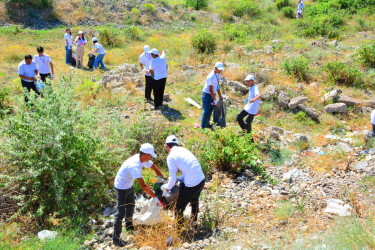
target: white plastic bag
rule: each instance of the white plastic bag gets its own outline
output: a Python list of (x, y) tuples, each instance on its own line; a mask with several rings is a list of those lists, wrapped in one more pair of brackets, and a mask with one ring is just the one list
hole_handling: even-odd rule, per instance
[(147, 200), (144, 205), (140, 212), (134, 215), (133, 220), (134, 224), (137, 225), (154, 225), (162, 221), (162, 217), (164, 216), (164, 212), (162, 208), (162, 205), (158, 199), (159, 198), (152, 198), (154, 199)]
[(40, 240), (51, 239), (55, 239), (58, 234), (58, 233), (54, 231), (44, 230), (39, 232), (38, 233), (37, 235)]
[(328, 213), (332, 213), (336, 214), (340, 216), (350, 216), (351, 214), (350, 210), (352, 210), (352, 208), (349, 204), (345, 204), (343, 201), (336, 199), (328, 199), (327, 202), (327, 206), (324, 212)]
[(178, 181), (170, 191), (171, 192), (166, 192), (167, 184), (163, 184), (161, 187), (161, 189), (163, 192), (162, 196), (165, 197), (167, 203), (165, 204), (167, 205), (172, 203), (173, 202), (177, 201), (180, 194), (181, 188), (181, 182)]

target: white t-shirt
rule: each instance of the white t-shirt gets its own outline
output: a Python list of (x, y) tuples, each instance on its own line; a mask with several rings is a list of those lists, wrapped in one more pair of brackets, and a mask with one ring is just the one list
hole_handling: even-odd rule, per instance
[(122, 190), (131, 188), (133, 185), (134, 180), (138, 178), (143, 178), (141, 173), (142, 167), (149, 168), (153, 165), (153, 161), (145, 162), (141, 163), (139, 154), (136, 154), (125, 161), (117, 173), (114, 184), (117, 189), (122, 189)]
[[(23, 75), (27, 77), (35, 77), (35, 70), (38, 70), (36, 63), (33, 60), (28, 66), (25, 61), (24, 59), (19, 65), (18, 68), (18, 73), (19, 75)], [(34, 82), (31, 80), (27, 80), (21, 79), (27, 82)]]
[(87, 42), (86, 38), (82, 39), (78, 36), (75, 38), (75, 41), (77, 41), (76, 44), (78, 46), (83, 46), (88, 43)]
[(49, 74), (50, 72), (50, 70), (49, 63), (53, 61), (51, 59), (48, 55), (44, 54), (43, 55), (41, 58), (39, 55), (35, 55), (34, 58), (33, 58), (39, 69), (39, 72), (42, 74)]
[[(250, 114), (255, 115), (258, 113), (259, 105), (259, 99), (252, 103), (249, 102), (245, 105), (244, 110), (248, 112)], [(256, 86), (255, 84), (250, 88), (249, 93), (248, 99), (249, 101), (254, 98), (258, 95), (260, 94), (258, 86)]]
[[(150, 53), (142, 53), (140, 56), (140, 63), (143, 64), (145, 69), (149, 69), (150, 67), (150, 65), (152, 58)], [(145, 73), (146, 76), (151, 76), (151, 74), (149, 74)]]
[(99, 54), (101, 54), (105, 55), (106, 54), (105, 50), (101, 44), (97, 43), (95, 43), (95, 50), (99, 49)]
[(203, 172), (199, 163), (195, 156), (188, 150), (182, 147), (175, 146), (171, 150), (167, 158), (167, 163), (170, 175), (168, 184), (166, 189), (171, 190), (175, 184), (177, 180), (177, 171), (180, 170), (183, 174), (178, 178), (184, 182), (185, 186), (189, 187), (193, 187), (197, 185), (205, 178)]
[[(66, 32), (64, 36), (65, 46), (70, 46), (68, 47), (72, 46), (72, 35), (67, 33)], [(68, 45), (67, 43), (68, 41)]]
[(167, 77), (167, 68), (166, 57), (165, 53), (162, 53), (160, 56), (152, 59), (150, 65), (149, 69), (152, 70), (154, 70), (154, 78), (155, 80), (159, 80)]
[(209, 86), (213, 86), (213, 90), (215, 94), (216, 94), (218, 87), (218, 83), (219, 85), (221, 75), (220, 73), (216, 73), (213, 71), (209, 73), (206, 80), (206, 83), (203, 89), (203, 92), (210, 94), (209, 87)]
[(371, 114), (371, 120), (372, 124), (375, 124), (375, 110), (373, 110)]

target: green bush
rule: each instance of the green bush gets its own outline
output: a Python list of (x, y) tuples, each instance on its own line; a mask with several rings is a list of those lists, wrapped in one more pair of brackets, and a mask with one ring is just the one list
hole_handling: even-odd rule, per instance
[(286, 7), (291, 7), (291, 3), (290, 0), (276, 0), (275, 5), (278, 10), (280, 10)]
[(291, 18), (291, 19), (295, 18), (296, 15), (294, 9), (292, 7), (288, 6), (283, 8), (282, 7), (282, 12), (284, 16), (284, 17)]
[(100, 40), (103, 45), (110, 47), (118, 47), (122, 45), (122, 42), (120, 38), (120, 34), (108, 28), (106, 28), (100, 32)]
[(308, 81), (309, 81), (309, 75), (310, 71), (309, 66), (309, 60), (306, 58), (302, 56), (298, 57), (294, 57), (284, 61), (282, 65), (282, 66), (284, 70), (288, 75), (293, 76), (299, 80)]
[(11, 181), (7, 184), (19, 194), (16, 198), (23, 212), (29, 212), (41, 224), (45, 223), (48, 215), (54, 214), (58, 218), (67, 216), (86, 215), (108, 200), (105, 192), (112, 187), (113, 176), (113, 169), (119, 165), (104, 138), (105, 132), (100, 128), (101, 120), (105, 115), (100, 109), (92, 107), (87, 109), (83, 109), (81, 103), (74, 100), (74, 87), (70, 80), (59, 81), (59, 89), (50, 90), (49, 86), (44, 93), (44, 97), (35, 99), (34, 94), (30, 95), (30, 105), (26, 106), (21, 105), (20, 109), (16, 110), (14, 116), (9, 116), (4, 120), (0, 131), (4, 139), (0, 147), (4, 154), (8, 173), (11, 177)]
[(364, 74), (359, 70), (355, 68), (353, 68), (344, 63), (340, 62), (329, 62), (323, 66), (323, 70), (328, 73), (328, 78), (331, 83), (342, 85), (358, 87), (364, 87), (365, 82), (364, 79)]
[(364, 66), (371, 68), (375, 68), (375, 43), (371, 44), (373, 45), (364, 45), (358, 50), (358, 54), (361, 61)]
[(128, 27), (125, 31), (126, 36), (134, 40), (143, 41), (144, 39), (144, 32), (139, 28), (135, 26)]
[(206, 29), (202, 30), (199, 30), (191, 39), (191, 40), (193, 47), (201, 53), (213, 53), (216, 48), (216, 42), (217, 36), (215, 36), (208, 30), (204, 30)]
[(228, 24), (224, 25), (223, 33), (225, 37), (229, 39), (231, 41), (241, 42), (245, 42), (248, 35), (252, 33), (252, 31), (249, 25), (243, 24), (239, 23), (241, 24)]
[(156, 9), (154, 5), (150, 3), (145, 3), (144, 5), (143, 3), (143, 6), (150, 14), (154, 14), (156, 11)]
[(261, 10), (254, 2), (250, 1), (240, 1), (236, 4), (232, 5), (233, 13), (234, 16), (241, 17), (245, 15), (247, 15), (253, 18), (254, 17), (259, 17), (261, 14)]
[(9, 105), (7, 99), (8, 94), (9, 96), (9, 89), (10, 88), (1, 86), (0, 89), (0, 118), (3, 118), (8, 112), (9, 114)]
[(208, 6), (209, 2), (209, 0), (185, 0), (185, 3), (186, 7), (190, 7), (195, 9), (196, 10), (204, 9)]

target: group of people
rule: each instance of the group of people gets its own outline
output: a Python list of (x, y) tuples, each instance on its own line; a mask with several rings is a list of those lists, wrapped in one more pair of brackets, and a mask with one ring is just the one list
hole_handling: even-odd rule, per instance
[[(135, 203), (135, 195), (133, 185), (135, 178), (141, 187), (151, 198), (158, 199), (154, 192), (145, 182), (142, 176), (142, 167), (152, 169), (159, 178), (166, 179), (160, 169), (150, 160), (157, 157), (154, 151), (154, 147), (149, 142), (141, 145), (139, 154), (132, 156), (123, 163), (116, 175), (114, 184), (116, 189), (117, 205), (114, 224), (113, 239), (113, 243), (117, 246), (122, 247), (127, 244), (121, 239), (122, 225), (123, 220), (125, 217), (125, 226), (126, 230), (134, 230), (133, 222), (133, 218)], [(166, 192), (170, 192), (178, 180), (181, 182), (180, 193), (175, 209), (175, 217), (180, 224), (183, 222), (183, 213), (190, 202), (192, 209), (192, 222), (196, 225), (199, 211), (199, 198), (205, 184), (205, 178), (200, 164), (195, 156), (187, 149), (180, 146), (178, 140), (174, 135), (168, 136), (164, 145), (168, 153), (167, 162), (169, 173), (169, 179), (166, 185)], [(178, 169), (183, 174), (177, 178)]]

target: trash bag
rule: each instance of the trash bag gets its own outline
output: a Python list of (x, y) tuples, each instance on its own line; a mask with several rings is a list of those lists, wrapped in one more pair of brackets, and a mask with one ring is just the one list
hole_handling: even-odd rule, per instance
[(180, 181), (177, 181), (173, 188), (169, 191), (171, 192), (166, 192), (166, 190), (167, 184), (163, 184), (157, 192), (155, 192), (155, 193), (159, 199), (165, 206), (164, 208), (168, 210), (170, 210), (174, 209), (179, 197), (181, 190), (181, 188), (182, 186)]
[(89, 58), (87, 66), (91, 69), (93, 68), (94, 63), (96, 56), (94, 54), (90, 53), (89, 54), (88, 56)]
[(213, 121), (216, 125), (222, 128), (225, 128), (226, 126), (226, 117), (227, 111), (225, 103), (221, 100), (219, 100), (217, 104), (216, 104), (214, 108)]
[(165, 211), (163, 209), (162, 205), (159, 200), (158, 198), (152, 198), (154, 199), (147, 200), (140, 212), (134, 215), (133, 220), (134, 224), (137, 225), (154, 225), (162, 221), (163, 216), (165, 215)]
[(336, 214), (340, 216), (350, 216), (351, 214), (352, 207), (348, 204), (346, 204), (342, 201), (337, 199), (328, 199), (327, 202), (327, 207), (323, 212)]

